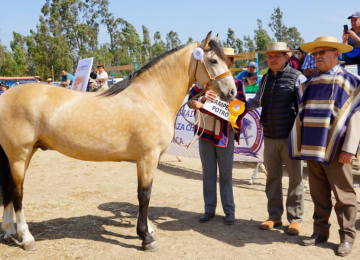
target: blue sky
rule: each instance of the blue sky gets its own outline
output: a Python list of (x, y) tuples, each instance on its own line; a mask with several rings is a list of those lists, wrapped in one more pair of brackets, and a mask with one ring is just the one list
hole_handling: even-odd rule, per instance
[[(233, 29), (237, 38), (242, 38), (247, 35), (254, 36), (253, 32), (257, 27), (257, 19), (261, 19), (264, 27), (273, 38), (273, 34), (268, 26), (271, 14), (278, 5), (283, 13), (283, 23), (288, 27), (296, 26), (306, 42), (312, 41), (319, 36), (333, 36), (341, 40), (343, 25), (347, 23), (351, 27), (347, 17), (356, 11), (360, 11), (359, 0), (347, 0), (340, 2), (335, 2), (322, 0), (284, 1), (268, 1), (264, 0), (252, 1), (180, 0), (175, 1), (171, 0), (140, 0), (132, 1), (110, 0), (110, 10), (116, 18), (121, 17), (134, 25), (140, 35), (142, 35), (142, 25), (146, 26), (150, 31), (151, 38), (156, 31), (160, 31), (164, 42), (168, 32), (172, 30), (178, 33), (180, 39), (184, 44), (190, 36), (195, 40), (202, 40), (211, 29), (214, 34), (219, 33), (219, 39), (223, 40), (227, 39), (227, 31), (229, 27)], [(24, 35), (29, 35), (31, 29), (36, 30), (41, 10), (45, 0), (0, 0), (1, 11), (0, 16), (0, 38), (3, 44), (9, 48), (12, 37), (12, 32), (15, 31)], [(100, 43), (109, 42), (109, 37), (102, 27), (99, 38)]]

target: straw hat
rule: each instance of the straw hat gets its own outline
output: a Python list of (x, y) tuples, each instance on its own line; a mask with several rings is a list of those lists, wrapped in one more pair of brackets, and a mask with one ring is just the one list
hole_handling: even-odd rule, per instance
[(108, 78), (96, 78), (96, 81), (102, 81), (107, 82), (108, 80)]
[(345, 53), (350, 51), (354, 48), (353, 47), (349, 45), (341, 43), (339, 43), (337, 38), (329, 36), (320, 36), (322, 37), (317, 37), (314, 42), (305, 43), (300, 46), (301, 49), (306, 52), (311, 53), (315, 52), (315, 48), (320, 47), (328, 47), (336, 49), (341, 53)]
[(52, 81), (52, 78), (48, 78), (47, 81), (48, 83), (48, 81)]
[(231, 57), (236, 58), (241, 56), (242, 55), (236, 54), (235, 53), (234, 48), (232, 48), (222, 47), (222, 49), (224, 53), (227, 57)]
[(267, 50), (265, 51), (257, 51), (257, 53), (261, 53), (276, 52), (294, 52), (297, 50), (289, 50), (286, 42), (269, 42), (267, 45)]

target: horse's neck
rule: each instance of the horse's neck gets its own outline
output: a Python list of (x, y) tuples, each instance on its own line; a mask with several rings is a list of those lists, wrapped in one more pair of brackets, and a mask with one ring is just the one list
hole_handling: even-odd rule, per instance
[(181, 105), (188, 90), (194, 80), (195, 62), (191, 62), (192, 53), (195, 48), (195, 44), (191, 44), (165, 57), (141, 75), (137, 81), (136, 79), (136, 84), (143, 85), (141, 89), (147, 97), (157, 103), (163, 103), (166, 107), (173, 117)]

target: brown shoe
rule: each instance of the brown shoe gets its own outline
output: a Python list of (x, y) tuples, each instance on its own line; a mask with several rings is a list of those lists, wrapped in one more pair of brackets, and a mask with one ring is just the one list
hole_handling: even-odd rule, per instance
[(353, 243), (349, 242), (341, 242), (339, 246), (337, 251), (337, 255), (342, 256), (342, 257), (346, 256), (350, 254), (352, 249)]
[(305, 246), (312, 246), (316, 245), (320, 243), (326, 242), (328, 240), (328, 236), (324, 236), (316, 233), (313, 233), (310, 238), (303, 240), (302, 240), (301, 244)]
[(281, 220), (275, 220), (269, 219), (267, 220), (260, 225), (260, 229), (265, 230), (269, 230), (275, 227), (282, 226), (282, 224)]
[(299, 235), (299, 234), (301, 230), (301, 223), (293, 222), (291, 222), (288, 228), (287, 233), (290, 235)]

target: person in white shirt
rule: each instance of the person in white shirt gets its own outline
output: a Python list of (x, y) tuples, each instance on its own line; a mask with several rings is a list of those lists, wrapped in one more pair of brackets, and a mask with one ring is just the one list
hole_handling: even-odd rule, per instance
[(97, 76), (97, 78), (101, 78), (105, 79), (103, 78), (107, 79), (108, 78), (108, 74), (104, 69), (104, 65), (101, 64), (97, 66), (98, 71)]

